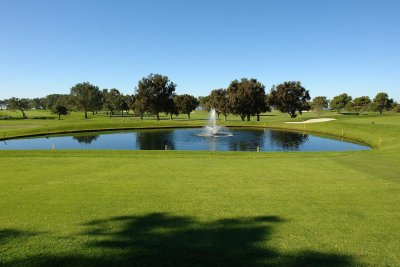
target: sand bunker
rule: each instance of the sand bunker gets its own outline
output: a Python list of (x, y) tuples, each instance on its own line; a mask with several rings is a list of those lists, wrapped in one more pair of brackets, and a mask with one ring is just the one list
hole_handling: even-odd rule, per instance
[(297, 122), (284, 122), (287, 123), (296, 124), (311, 123), (325, 122), (330, 121), (337, 120), (333, 118), (321, 118), (319, 119), (310, 119), (305, 121)]

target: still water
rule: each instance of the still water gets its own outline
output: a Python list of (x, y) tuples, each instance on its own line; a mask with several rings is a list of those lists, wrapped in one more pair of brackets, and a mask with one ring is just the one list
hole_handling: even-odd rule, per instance
[(256, 151), (258, 146), (261, 151), (334, 151), (367, 150), (371, 147), (342, 140), (333, 139), (304, 133), (273, 130), (267, 129), (256, 129), (230, 128), (231, 136), (223, 136), (211, 137), (201, 136), (202, 128), (185, 129), (131, 130), (133, 131), (87, 133), (81, 134), (18, 139), (2, 141), (0, 145), (0, 150), (9, 150), (13, 149), (18, 150), (39, 150), (52, 149), (53, 145), (55, 149), (102, 149), (125, 150), (164, 150), (166, 145), (168, 150), (199, 150), (222, 151)]

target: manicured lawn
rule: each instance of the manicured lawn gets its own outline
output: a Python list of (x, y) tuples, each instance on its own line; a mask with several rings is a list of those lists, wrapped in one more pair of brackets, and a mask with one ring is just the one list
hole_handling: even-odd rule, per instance
[[(400, 116), (393, 114), (379, 116), (372, 114), (355, 116), (326, 113), (325, 117), (337, 117), (337, 121), (316, 124), (298, 125), (285, 124), (286, 116), (273, 112), (272, 116), (263, 116), (261, 122), (243, 122), (231, 116), (226, 125), (249, 125), (296, 129), (341, 135), (368, 142), (377, 149), (369, 151), (295, 153), (143, 151), (0, 151), (0, 266), (138, 266), (142, 265), (199, 266), (283, 266), (316, 265), (339, 266), (400, 266)], [(82, 120), (78, 113), (59, 121), (55, 119), (40, 119), (0, 121), (0, 134), (13, 135), (39, 132), (44, 129), (50, 131), (120, 127), (204, 125), (206, 114), (198, 111), (190, 122), (183, 117), (173, 121), (162, 121), (114, 118), (96, 116), (87, 121)], [(308, 113), (295, 120), (317, 117), (312, 113)], [(32, 112), (31, 116), (43, 117), (44, 113)]]

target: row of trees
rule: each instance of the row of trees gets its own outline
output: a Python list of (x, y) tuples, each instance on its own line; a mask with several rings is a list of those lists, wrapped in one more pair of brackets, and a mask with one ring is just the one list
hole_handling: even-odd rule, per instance
[(202, 107), (208, 110), (214, 108), (218, 116), (222, 113), (225, 121), (229, 114), (238, 115), (241, 119), (250, 121), (251, 116), (256, 116), (258, 122), (260, 119), (260, 114), (271, 111), (272, 107), (279, 110), (284, 113), (288, 113), (292, 118), (296, 117), (298, 113), (310, 109), (309, 101), (310, 97), (308, 90), (301, 86), (301, 82), (286, 82), (273, 87), (267, 95), (265, 91), (265, 86), (255, 79), (245, 79), (237, 80), (232, 81), (227, 89), (219, 89), (213, 90), (209, 96), (200, 98), (200, 103)]
[(215, 109), (218, 117), (222, 114), (225, 120), (231, 114), (240, 116), (242, 120), (250, 120), (251, 116), (256, 116), (258, 121), (261, 113), (268, 112), (273, 108), (288, 114), (293, 118), (305, 111), (312, 109), (316, 110), (331, 109), (338, 110), (339, 114), (343, 110), (353, 110), (360, 112), (367, 110), (375, 110), (380, 112), (394, 108), (397, 104), (385, 93), (379, 93), (372, 101), (368, 96), (359, 97), (354, 99), (346, 94), (341, 94), (330, 100), (323, 96), (317, 96), (311, 101), (309, 91), (304, 88), (300, 82), (290, 81), (272, 87), (268, 94), (265, 91), (265, 86), (255, 79), (249, 79), (233, 80), (227, 88), (215, 89), (207, 96), (197, 98), (189, 94), (175, 95), (176, 84), (170, 81), (168, 77), (158, 74), (151, 74), (139, 81), (134, 93), (130, 95), (124, 95), (115, 88), (102, 90), (88, 82), (79, 83), (72, 87), (69, 94), (52, 94), (43, 98), (25, 99), (12, 98), (0, 104), (10, 109), (16, 109), (21, 111), (24, 118), (26, 118), (25, 110), (30, 108), (51, 110), (60, 116), (65, 115), (72, 110), (80, 110), (84, 112), (86, 119), (89, 111), (95, 114), (103, 109), (110, 117), (118, 112), (123, 116), (131, 110), (142, 119), (145, 113), (154, 115), (158, 121), (162, 112), (168, 115), (172, 118), (180, 114), (186, 114), (190, 120), (190, 113), (199, 106), (205, 110)]
[(345, 93), (336, 96), (329, 100), (326, 97), (322, 96), (315, 97), (312, 101), (311, 104), (312, 109), (317, 110), (328, 109), (337, 110), (339, 114), (343, 110), (350, 111), (354, 111), (358, 113), (366, 111), (378, 111), (381, 115), (384, 110), (391, 110), (400, 111), (400, 106), (391, 98), (389, 98), (388, 93), (380, 92), (371, 100), (368, 96), (364, 96), (353, 98)]
[(163, 112), (170, 115), (172, 120), (172, 115), (187, 114), (190, 120), (190, 113), (198, 107), (199, 103), (197, 98), (191, 95), (186, 94), (180, 95), (175, 95), (176, 84), (169, 81), (168, 77), (157, 74), (152, 74), (140, 80), (134, 94), (130, 95), (124, 95), (117, 89), (105, 89), (101, 90), (96, 86), (89, 83), (90, 82), (79, 83), (72, 87), (69, 94), (55, 94), (49, 95), (44, 98), (26, 99), (11, 98), (1, 103), (9, 109), (18, 110), (22, 112), (23, 118), (26, 118), (25, 111), (30, 108), (41, 109), (48, 109), (59, 115), (59, 120), (61, 115), (65, 115), (72, 110), (79, 110), (84, 112), (85, 118), (88, 118), (88, 112), (96, 113), (102, 110), (106, 111), (107, 115), (111, 116), (119, 112), (122, 116), (132, 110), (143, 119), (145, 113), (153, 114), (159, 120), (160, 113)]

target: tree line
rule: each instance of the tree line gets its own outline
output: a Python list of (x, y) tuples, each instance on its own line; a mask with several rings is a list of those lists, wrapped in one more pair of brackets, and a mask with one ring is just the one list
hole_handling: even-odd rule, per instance
[(316, 97), (312, 100), (311, 105), (312, 109), (317, 111), (325, 109), (337, 110), (338, 114), (344, 111), (350, 111), (355, 112), (358, 114), (362, 112), (369, 111), (374, 111), (379, 112), (381, 115), (383, 111), (387, 111), (392, 110), (396, 112), (400, 112), (400, 105), (391, 98), (386, 94), (388, 93), (380, 92), (371, 100), (369, 96), (364, 96), (353, 98), (345, 93), (340, 94), (334, 97), (330, 100), (323, 96)]
[(237, 115), (243, 120), (250, 121), (251, 116), (255, 116), (258, 122), (261, 114), (275, 109), (288, 114), (293, 118), (305, 111), (312, 109), (318, 112), (327, 109), (337, 110), (340, 114), (343, 110), (359, 112), (370, 110), (382, 112), (386, 110), (394, 110), (400, 112), (400, 105), (383, 92), (377, 94), (372, 100), (367, 96), (353, 98), (345, 93), (339, 95), (329, 100), (324, 96), (317, 96), (311, 100), (309, 92), (297, 81), (288, 81), (272, 87), (268, 93), (265, 92), (265, 86), (256, 79), (245, 78), (232, 81), (227, 88), (213, 89), (208, 96), (198, 97), (189, 94), (177, 95), (175, 92), (177, 85), (170, 81), (168, 77), (160, 74), (152, 74), (140, 80), (132, 95), (125, 95), (115, 88), (101, 90), (96, 86), (88, 82), (79, 83), (72, 87), (69, 94), (52, 94), (42, 98), (36, 98), (30, 99), (13, 97), (7, 100), (0, 101), (0, 107), (15, 110), (20, 110), (24, 119), (26, 116), (25, 111), (31, 108), (50, 110), (59, 116), (66, 115), (71, 111), (83, 111), (86, 119), (89, 112), (96, 114), (100, 111), (104, 111), (108, 116), (129, 114), (132, 110), (134, 114), (142, 119), (145, 114), (152, 115), (159, 121), (160, 113), (164, 113), (172, 118), (181, 114), (186, 114), (190, 120), (190, 114), (198, 107), (207, 110), (215, 109), (218, 116), (222, 115), (225, 121), (229, 114)]

